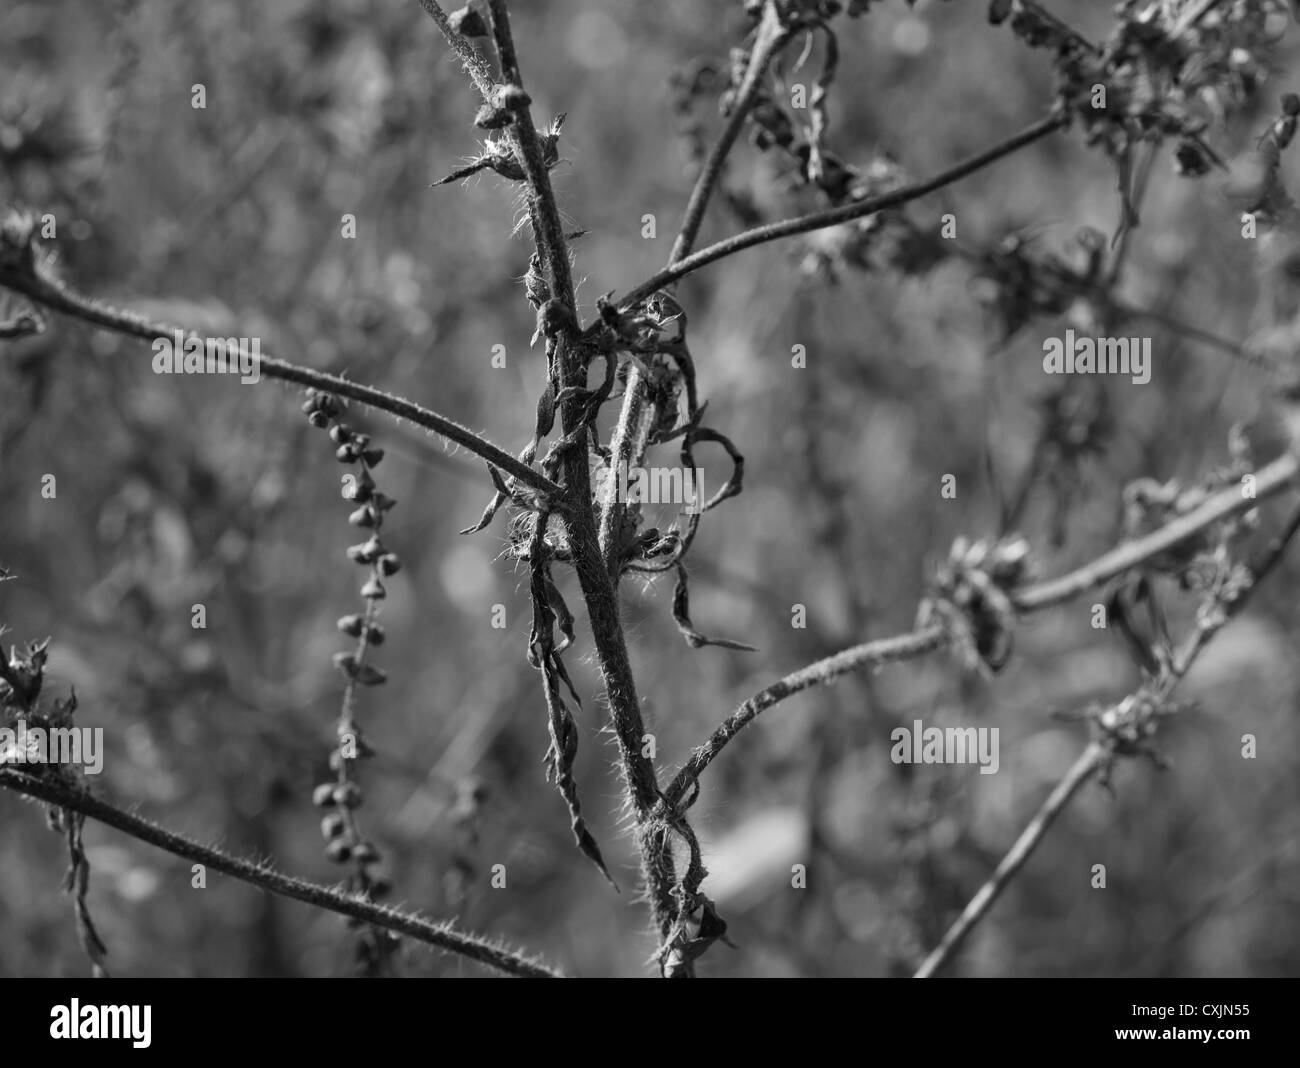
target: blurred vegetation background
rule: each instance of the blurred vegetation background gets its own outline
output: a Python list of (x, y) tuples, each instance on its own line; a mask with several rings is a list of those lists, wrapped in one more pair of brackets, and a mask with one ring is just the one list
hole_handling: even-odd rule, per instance
[[(393, 390), (461, 420), (513, 452), (526, 443), (546, 371), (521, 283), (530, 251), (517, 190), (495, 175), (430, 188), (479, 149), (475, 94), (418, 4), (367, 0), (9, 0), (0, 16), (0, 194), (58, 219), (59, 270), (86, 293), (215, 335), (260, 336), (265, 351)], [(49, 693), (78, 693), (81, 725), (104, 727), (108, 752), (96, 792), (191, 836), (329, 882), (310, 789), (324, 776), (342, 689), (329, 657), (344, 646), (333, 621), (360, 606), (337, 464), (284, 385), (152, 374), (148, 347), (56, 317), (42, 336), (0, 346), (0, 562), (19, 577), (0, 588), (6, 642), (53, 636)], [(996, 534), (1000, 503), (1043, 447), (1042, 338), (1065, 328), (1050, 317), (1006, 340), (966, 261), (951, 259), (926, 272), (804, 270), (825, 234), (754, 250), (692, 276), (680, 289), (710, 420), (747, 455), (745, 493), (706, 516), (691, 556), (693, 617), (700, 630), (757, 644), (760, 653), (686, 649), (670, 618), (671, 583), (624, 583), (624, 615), (646, 717), (668, 771), (742, 700), (786, 672), (854, 643), (910, 628), (927, 577), (958, 534)], [(714, 947), (702, 974), (832, 976), (910, 974), (1084, 745), (1086, 728), (1048, 715), (1124, 696), (1140, 676), (1115, 635), (1090, 627), (1091, 595), (1023, 623), (1009, 668), (990, 686), (937, 656), (802, 693), (766, 713), (712, 766), (692, 815), (734, 948)], [(635, 865), (584, 619), (568, 664), (584, 700), (578, 770), (585, 812), (625, 892), (616, 896), (572, 845), (564, 804), (542, 776), (547, 730), (539, 676), (527, 664), (527, 578), (501, 559), (506, 521), (464, 538), (491, 492), (482, 464), (384, 416), (355, 415), (387, 452), (381, 487), (398, 501), (384, 534), (405, 564), (384, 605), (386, 687), (364, 692), (358, 716), (379, 754), (361, 766), (363, 826), (384, 852), (396, 902), (530, 948), (579, 975), (644, 975), (653, 946), (633, 885)], [(1113, 792), (1085, 789), (964, 950), (956, 975), (1281, 975), (1300, 965), (1300, 686), (1293, 560), (1207, 652), (1180, 695), (1196, 702), (1158, 740), (1173, 769), (1121, 764)], [(514, 6), (516, 38), (538, 121), (567, 112), (556, 190), (574, 227), (583, 319), (603, 291), (626, 291), (664, 264), (692, 180), (669, 77), (704, 60), (723, 66), (749, 26), (737, 2), (555, 0)], [(985, 4), (889, 1), (838, 27), (843, 60), (831, 102), (830, 144), (857, 167), (886, 156), (923, 178), (1037, 120), (1051, 104), (1050, 59), (986, 23)], [(1225, 460), (1228, 425), (1258, 416), (1267, 385), (1248, 365), (1159, 328), (1150, 385), (1117, 380), (1082, 387), (1110, 421), (1103, 447), (1057, 479), (1032, 486), (1021, 525), (1046, 576), (1095, 556), (1118, 538), (1121, 485), (1138, 476), (1192, 480)], [(336, 975), (351, 970), (351, 938), (340, 920), (215, 875), (194, 891), (188, 864), (88, 823), (92, 907), (115, 975)], [(1276, 323), (1278, 311), (1221, 177), (1177, 177), (1167, 148), (1156, 156), (1120, 288), (1128, 302), (1238, 340)], [(1119, 215), (1113, 168), (1067, 131), (915, 205), (908, 216), (925, 229), (952, 211), (963, 246), (987, 249), (1014, 231), (1045, 250), (1065, 250), (1083, 225), (1111, 235)], [(59, 885), (66, 857), (34, 806), (0, 794), (0, 975), (87, 973)], [(1000, 727), (1001, 771), (891, 765), (888, 730), (915, 720)], [(727, 180), (772, 219), (821, 206), (780, 160), (739, 144)], [(1272, 120), (1295, 53), (1288, 43), (1256, 106), (1206, 136), (1227, 158), (1247, 151)], [(477, 967), (407, 946), (401, 974), (477, 975)], [(1074, 5), (1059, 12), (1101, 38), (1110, 5)], [(705, 224), (709, 241), (740, 225), (719, 201)], [(705, 486), (721, 486), (727, 470), (708, 452)], [(716, 131), (716, 90), (694, 115)], [(957, 475), (958, 500), (940, 499), (941, 475)], [(1242, 733), (1258, 735), (1258, 759), (1241, 759)], [(791, 889), (791, 864), (808, 865), (807, 889)], [(207, 630), (190, 628), (193, 604), (207, 605)], [(39, 495), (43, 474), (57, 475), (57, 500)], [(1107, 865), (1107, 889), (1090, 887), (1092, 865)], [(507, 888), (490, 888), (492, 865), (506, 864)], [(358, 217), (357, 239), (340, 237), (345, 212)], [(207, 109), (191, 108), (192, 84), (206, 86)], [(492, 629), (492, 605), (505, 604), (508, 627)]]

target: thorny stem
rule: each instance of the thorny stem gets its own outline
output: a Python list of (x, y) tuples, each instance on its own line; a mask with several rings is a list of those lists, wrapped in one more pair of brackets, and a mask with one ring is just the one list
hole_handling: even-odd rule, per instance
[[(666, 937), (676, 919), (672, 894), (676, 879), (671, 849), (650, 818), (661, 796), (653, 763), (642, 754), (645, 730), (618, 610), (616, 592), (602, 556), (591, 501), (590, 477), (585, 449), (570, 448), (564, 457), (562, 482), (572, 512), (567, 518), (573, 563), (588, 610), (598, 662), (613, 721), (630, 800), (635, 817), (642, 868), (659, 934)], [(585, 387), (586, 371), (585, 353), (577, 343), (574, 291), (564, 232), (539, 137), (526, 103), (516, 103), (511, 128), (529, 189), (528, 206), (538, 250), (548, 270), (551, 294), (570, 315), (554, 336), (555, 356), (565, 386)], [(522, 89), (505, 0), (490, 0), (493, 28), (504, 74)], [(436, 0), (419, 0), (464, 61), (481, 92), (491, 96), (490, 77), (486, 86), (469, 57), (481, 58), (450, 26)], [(577, 430), (585, 416), (584, 403), (575, 390), (561, 405), (562, 425), (566, 435)]]
[[(326, 391), (405, 419), (464, 447), (530, 487), (552, 496), (556, 507), (563, 507), (563, 488), (464, 426), (433, 411), (370, 386), (261, 354), (258, 364), (261, 375)], [(0, 284), (54, 310), (116, 332), (148, 341), (174, 337), (179, 328), (130, 311), (118, 309), (75, 292), (70, 287), (36, 275), (6, 272), (0, 276)], [(222, 347), (229, 360), (241, 354), (240, 346), (230, 346), (223, 338)], [(186, 339), (205, 340), (194, 331), (180, 330)]]
[(449, 923), (438, 923), (394, 908), (377, 905), (358, 896), (349, 896), (334, 889), (282, 874), (271, 869), (203, 845), (57, 781), (12, 769), (0, 769), (0, 786), (62, 808), (74, 810), (176, 856), (198, 863), (273, 893), (393, 931), (443, 950), (461, 955), (511, 975), (523, 977), (563, 977), (560, 972), (478, 936), (453, 930)]
[[(1294, 453), (1288, 453), (1256, 472), (1256, 497), (1244, 497), (1239, 486), (1229, 486), (1206, 499), (1201, 505), (1143, 537), (1127, 542), (1059, 578), (1009, 593), (1012, 603), (1019, 613), (1033, 612), (1061, 603), (1139, 565), (1232, 515), (1251, 510), (1263, 500), (1290, 486), (1300, 472), (1300, 461)], [(694, 750), (664, 793), (671, 807), (680, 803), (699, 776), (741, 729), (754, 720), (759, 714), (793, 694), (861, 668), (910, 659), (949, 645), (948, 631), (936, 624), (905, 634), (869, 642), (838, 653), (796, 671), (747, 700), (715, 730), (706, 743)]]
[(1067, 125), (1070, 119), (1066, 115), (1054, 110), (1052, 114), (1000, 143), (929, 179), (884, 194), (798, 217), (760, 226), (725, 239), (684, 258), (637, 286), (621, 299), (621, 307), (627, 310), (658, 290), (708, 265), (742, 251), (764, 243), (841, 224), (910, 202), (955, 182)]

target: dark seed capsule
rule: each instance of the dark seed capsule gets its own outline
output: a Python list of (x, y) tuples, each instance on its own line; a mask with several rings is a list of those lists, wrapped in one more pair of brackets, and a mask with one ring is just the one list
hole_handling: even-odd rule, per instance
[(398, 572), (401, 567), (400, 559), (394, 554), (389, 553), (380, 557), (377, 563), (380, 573), (386, 577), (390, 576)]
[(329, 436), (332, 441), (337, 445), (342, 445), (347, 443), (352, 440), (352, 432), (346, 424), (338, 423), (331, 428)]
[(329, 425), (330, 419), (325, 413), (318, 411), (313, 411), (308, 417), (309, 424), (317, 429), (324, 429)]
[(363, 625), (363, 620), (360, 615), (352, 614), (340, 618), (337, 622), (337, 626), (340, 631), (352, 637), (359, 637), (361, 633)]
[(364, 544), (370, 561), (377, 559), (385, 553), (385, 548), (378, 535), (374, 535)]
[(336, 450), (336, 459), (341, 463), (349, 464), (357, 462), (360, 455), (355, 445), (351, 443), (347, 443), (339, 446)]
[(372, 561), (367, 549), (367, 544), (349, 546), (347, 550), (347, 555), (350, 561), (360, 564), (366, 564)]
[(322, 835), (327, 839), (335, 839), (344, 834), (346, 827), (345, 817), (336, 812), (326, 815), (321, 822)]
[(357, 509), (349, 515), (348, 522), (353, 525), (362, 528), (373, 528), (376, 524), (376, 513), (374, 508), (368, 504)]
[(307, 400), (302, 403), (301, 410), (304, 414), (311, 414), (317, 411), (320, 407), (320, 401), (318, 397), (314, 396), (310, 396)]
[(356, 783), (349, 782), (333, 785), (332, 790), (332, 797), (335, 805), (353, 810), (362, 804), (363, 796), (361, 788)]
[(356, 844), (352, 850), (352, 859), (361, 864), (375, 863), (379, 858), (378, 852), (371, 843), (363, 841)]
[(335, 838), (327, 844), (325, 852), (328, 859), (335, 863), (343, 864), (348, 862), (351, 856), (352, 848), (347, 842), (340, 838)]
[(350, 678), (356, 678), (358, 674), (359, 665), (355, 655), (351, 653), (341, 652), (333, 655), (332, 660), (334, 667)]
[(322, 783), (315, 787), (313, 793), (313, 804), (318, 807), (327, 807), (334, 803), (334, 795), (336, 784), (328, 783)]
[(490, 32), (486, 23), (481, 14), (471, 7), (467, 6), (450, 13), (448, 20), (453, 29), (467, 37), (486, 37)]
[(334, 396), (330, 394), (322, 394), (320, 398), (320, 410), (331, 416), (337, 416), (341, 414), (343, 409), (340, 401)]
[(375, 578), (373, 577), (363, 585), (360, 591), (360, 595), (364, 598), (372, 600), (383, 600), (386, 596), (386, 591), (383, 585)]
[(386, 633), (384, 629), (380, 624), (373, 623), (366, 626), (366, 639), (369, 644), (374, 645), (382, 645), (386, 637)]
[(356, 676), (358, 682), (364, 685), (381, 685), (387, 682), (387, 674), (382, 670), (369, 664), (361, 664)]
[(362, 454), (362, 458), (368, 467), (376, 467), (383, 459), (385, 455), (385, 449), (377, 447), (363, 450)]

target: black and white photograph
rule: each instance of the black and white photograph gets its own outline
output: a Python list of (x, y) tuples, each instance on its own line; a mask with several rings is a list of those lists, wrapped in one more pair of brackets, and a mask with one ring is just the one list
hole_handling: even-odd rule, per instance
[[(956, 984), (883, 984), (900, 1006), (980, 980), (1088, 980), (1120, 997), (1089, 1024), (1109, 1048), (1164, 1039), (1219, 1048), (1265, 1038), (1253, 981), (1300, 976), (1300, 207), (1300, 4), (1278, 0), (469, 0), (3, 0), (0, 40), (0, 978), (42, 981), (32, 1040), (161, 1048), (169, 979), (950, 979)], [(266, 997), (233, 983), (218, 998)]]

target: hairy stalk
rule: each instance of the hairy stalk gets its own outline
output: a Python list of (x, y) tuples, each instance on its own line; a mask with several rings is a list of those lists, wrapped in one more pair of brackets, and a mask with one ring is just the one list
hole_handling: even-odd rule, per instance
[[(410, 421), (457, 444), (534, 489), (553, 496), (556, 508), (562, 507), (563, 488), (471, 430), (438, 413), (378, 389), (262, 354), (258, 362), (259, 372), (269, 377), (336, 394)], [(173, 338), (178, 331), (187, 339), (205, 340), (202, 335), (94, 300), (36, 273), (25, 274), (6, 271), (0, 274), (0, 285), (20, 293), (40, 305), (113, 331), (147, 341)], [(220, 339), (227, 359), (239, 358), (240, 348), (229, 344), (227, 339)]]
[[(585, 448), (568, 448), (564, 454), (561, 481), (572, 509), (566, 518), (574, 565), (588, 611), (599, 666), (618, 743), (630, 803), (636, 821), (643, 876), (660, 936), (666, 936), (674, 921), (672, 890), (677, 882), (671, 848), (651, 818), (661, 797), (654, 765), (642, 752), (645, 730), (618, 610), (616, 594), (602, 555), (591, 500), (590, 476)], [(587, 355), (579, 344), (572, 277), (564, 231), (539, 136), (525, 95), (512, 99), (513, 120), (510, 127), (528, 186), (528, 209), (538, 251), (547, 270), (552, 298), (560, 308), (547, 336), (564, 387), (586, 387)], [(511, 84), (523, 89), (505, 1), (493, 0), (490, 4), (494, 34), (503, 72)], [(577, 435), (586, 415), (584, 403), (575, 390), (559, 405), (564, 433)], [(420, 0), (466, 63), (472, 76), (476, 75), (435, 0)], [(485, 89), (478, 76), (473, 77), (481, 92)]]
[(560, 973), (540, 963), (476, 935), (454, 931), (449, 923), (439, 923), (390, 907), (376, 905), (358, 896), (349, 896), (331, 888), (298, 879), (198, 843), (133, 814), (121, 810), (84, 792), (69, 788), (49, 778), (5, 768), (0, 770), (0, 786), (53, 805), (80, 813), (174, 855), (204, 865), (269, 892), (388, 929), (434, 947), (466, 957), (506, 973), (522, 977), (563, 977)]

